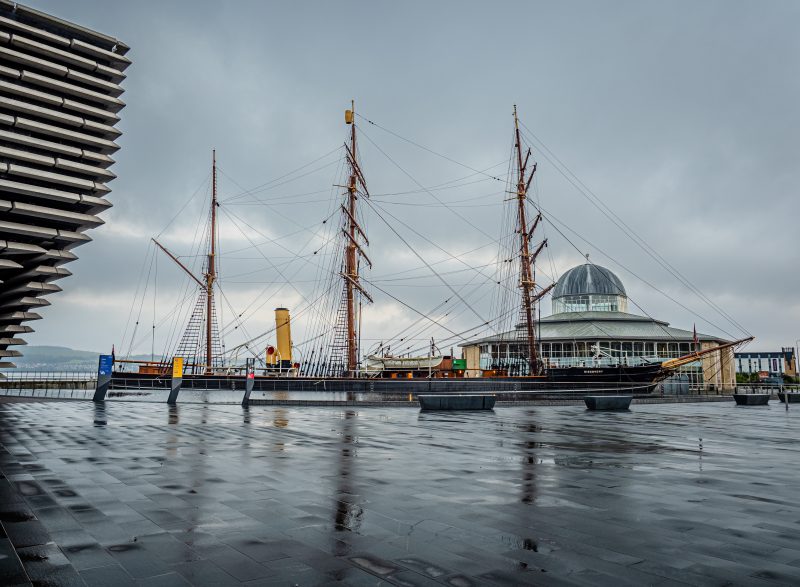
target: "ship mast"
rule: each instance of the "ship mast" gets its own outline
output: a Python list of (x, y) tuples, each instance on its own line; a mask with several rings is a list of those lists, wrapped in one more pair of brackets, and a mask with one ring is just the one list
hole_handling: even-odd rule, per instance
[(520, 236), (520, 281), (519, 285), (522, 291), (522, 311), (525, 324), (527, 340), (527, 355), (530, 375), (540, 375), (542, 371), (538, 355), (535, 328), (535, 312), (534, 303), (542, 295), (534, 296), (535, 278), (533, 269), (536, 257), (546, 245), (546, 239), (540, 244), (532, 255), (530, 251), (530, 239), (542, 216), (537, 216), (529, 229), (526, 214), (526, 206), (527, 192), (536, 170), (536, 163), (533, 164), (530, 174), (526, 179), (526, 169), (531, 153), (529, 148), (523, 158), (522, 146), (516, 105), (514, 105), (515, 143), (516, 156), (517, 160), (516, 196), (518, 208), (518, 224), (517, 231)]
[(365, 196), (369, 196), (357, 159), (356, 130), (354, 101), (351, 101), (351, 110), (345, 111), (345, 122), (351, 127), (349, 143), (346, 147), (349, 172), (346, 203), (342, 208), (345, 219), (345, 231), (346, 242), (343, 273), (346, 311), (346, 376), (357, 377), (359, 348), (357, 320), (357, 296), (361, 294), (372, 302), (370, 295), (363, 289), (359, 279), (359, 257), (363, 258), (371, 268), (371, 262), (360, 244), (361, 239), (368, 246), (368, 240), (357, 220), (358, 185), (360, 184)]
[(206, 374), (211, 374), (212, 370), (212, 361), (213, 357), (212, 338), (213, 298), (213, 288), (216, 278), (216, 219), (217, 197), (217, 175), (215, 150), (212, 150), (212, 193), (210, 223), (210, 245), (208, 259), (207, 270), (205, 274), (206, 304), (206, 365), (205, 370)]

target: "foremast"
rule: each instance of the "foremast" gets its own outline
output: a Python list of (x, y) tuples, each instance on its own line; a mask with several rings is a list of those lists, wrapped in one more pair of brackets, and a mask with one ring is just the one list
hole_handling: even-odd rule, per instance
[(529, 173), (527, 168), (532, 151), (529, 147), (523, 157), (523, 150), (517, 108), (514, 104), (513, 114), (515, 130), (516, 178), (517, 224), (516, 231), (519, 235), (520, 280), (519, 285), (522, 293), (521, 316), (524, 323), (527, 351), (528, 375), (541, 375), (543, 371), (542, 363), (539, 358), (536, 335), (536, 302), (552, 289), (554, 284), (537, 292), (535, 265), (536, 258), (547, 245), (547, 238), (538, 244), (531, 253), (531, 240), (543, 216), (539, 212), (529, 227), (528, 223), (526, 201), (528, 192), (538, 165), (533, 163)]
[(212, 334), (214, 298), (214, 284), (216, 280), (216, 219), (217, 197), (217, 176), (216, 157), (215, 150), (212, 150), (212, 194), (210, 220), (210, 244), (207, 263), (207, 269), (204, 275), (205, 280), (206, 300), (206, 318), (205, 323), (206, 329), (205, 370), (206, 374), (211, 374), (212, 370), (213, 350), (212, 342), (213, 338)]
[(216, 250), (217, 222), (216, 212), (218, 207), (216, 154), (214, 149), (212, 155), (211, 208), (210, 212), (209, 243), (205, 269), (201, 276), (197, 276), (175, 255), (155, 238), (150, 239), (200, 287), (200, 294), (187, 326), (182, 335), (175, 356), (183, 357), (186, 361), (185, 365), (191, 368), (192, 372), (200, 372), (213, 375), (215, 352), (217, 356), (217, 366), (221, 366), (222, 352), (214, 306), (214, 289), (217, 279), (216, 260), (217, 254)]
[(343, 228), (345, 239), (344, 264), (341, 276), (344, 284), (346, 341), (345, 374), (350, 377), (357, 376), (359, 368), (360, 324), (360, 295), (372, 302), (372, 299), (361, 284), (359, 271), (361, 258), (371, 269), (372, 264), (364, 249), (369, 243), (365, 232), (358, 222), (358, 211), (357, 207), (359, 194), (370, 197), (358, 161), (354, 101), (351, 101), (351, 109), (345, 111), (345, 121), (350, 127), (349, 144), (345, 144), (347, 164), (349, 172), (348, 177), (346, 201), (342, 206)]

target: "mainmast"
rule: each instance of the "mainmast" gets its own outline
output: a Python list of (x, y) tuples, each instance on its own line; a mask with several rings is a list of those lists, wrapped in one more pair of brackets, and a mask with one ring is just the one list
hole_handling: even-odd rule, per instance
[(526, 169), (531, 153), (530, 147), (523, 158), (522, 146), (516, 105), (514, 105), (515, 143), (517, 162), (517, 176), (516, 195), (518, 207), (518, 224), (517, 231), (520, 236), (520, 281), (519, 285), (522, 290), (522, 316), (525, 323), (527, 342), (527, 355), (530, 375), (539, 375), (543, 371), (538, 357), (535, 327), (535, 301), (543, 296), (549, 288), (536, 296), (534, 290), (536, 285), (534, 269), (535, 259), (547, 243), (546, 239), (539, 245), (532, 255), (530, 251), (530, 240), (542, 216), (538, 214), (531, 227), (527, 226), (526, 205), (527, 193), (536, 170), (536, 163), (533, 164), (530, 174), (526, 179)]
[(351, 126), (349, 144), (346, 145), (349, 173), (346, 204), (342, 208), (344, 216), (344, 231), (346, 238), (343, 274), (346, 314), (346, 376), (355, 377), (358, 371), (359, 342), (357, 322), (360, 316), (357, 306), (357, 296), (361, 294), (372, 302), (371, 298), (363, 288), (359, 279), (359, 261), (362, 257), (371, 268), (371, 263), (359, 241), (363, 241), (365, 245), (369, 244), (367, 237), (357, 220), (357, 202), (360, 184), (365, 196), (369, 196), (357, 159), (356, 131), (354, 101), (351, 101), (351, 109), (345, 112), (345, 123)]
[(205, 372), (209, 375), (212, 371), (213, 348), (212, 343), (213, 303), (213, 288), (216, 278), (216, 219), (217, 197), (217, 180), (216, 159), (215, 150), (212, 150), (212, 193), (210, 223), (210, 245), (207, 266), (207, 270), (205, 274), (206, 304), (206, 359)]

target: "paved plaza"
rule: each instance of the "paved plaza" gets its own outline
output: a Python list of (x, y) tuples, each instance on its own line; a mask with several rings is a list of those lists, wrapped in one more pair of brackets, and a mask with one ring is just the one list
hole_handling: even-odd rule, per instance
[(757, 585), (800, 584), (800, 448), (797, 441), (800, 407), (737, 408), (731, 403), (636, 405), (628, 413), (595, 413), (578, 406), (496, 408), (495, 412), (423, 413), (411, 408), (242, 407), (229, 405), (109, 402), (102, 408), (83, 401), (0, 403), (0, 585), (331, 585)]

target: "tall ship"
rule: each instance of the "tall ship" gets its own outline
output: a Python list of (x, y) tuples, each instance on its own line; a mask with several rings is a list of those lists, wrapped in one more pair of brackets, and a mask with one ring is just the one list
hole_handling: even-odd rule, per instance
[[(506, 222), (500, 239), (499, 268), (492, 305), (497, 316), (487, 320), (412, 246), (409, 250), (453, 294), (449, 300), (458, 302), (496, 332), (495, 341), (506, 348), (506, 360), (492, 368), (480, 368), (464, 357), (442, 351), (432, 337), (423, 352), (395, 352), (382, 341), (365, 350), (362, 338), (365, 309), (372, 303), (375, 289), (419, 314), (419, 320), (441, 326), (451, 340), (467, 340), (464, 333), (455, 332), (431, 314), (417, 310), (363, 277), (363, 269), (372, 267), (364, 214), (378, 209), (371, 199), (360, 155), (354, 102), (344, 114), (348, 132), (342, 151), (344, 182), (336, 184), (336, 205), (323, 223), (329, 226), (325, 243), (330, 244), (326, 267), (317, 263), (318, 284), (312, 296), (303, 298), (310, 333), (301, 354), (292, 339), (290, 309), (276, 307), (274, 327), (227, 350), (221, 337), (230, 326), (219, 327), (218, 310), (220, 291), (219, 265), (218, 170), (215, 151), (212, 155), (209, 207), (204, 232), (205, 251), (193, 256), (204, 260), (199, 272), (157, 238), (152, 239), (154, 253), (166, 256), (180, 271), (195, 291), (194, 303), (178, 341), (156, 358), (154, 348), (149, 360), (127, 357), (114, 360), (112, 387), (158, 387), (172, 375), (176, 358), (181, 366), (184, 387), (198, 389), (241, 389), (247, 376), (247, 358), (254, 362), (255, 390), (274, 391), (453, 391), (571, 391), (587, 389), (648, 394), (681, 368), (751, 340), (752, 336), (701, 347), (696, 341), (681, 354), (667, 358), (617, 355), (596, 345), (584, 351), (582, 360), (567, 364), (542, 357), (540, 304), (557, 286), (556, 280), (544, 285), (539, 277), (537, 261), (548, 246), (548, 239), (539, 236), (546, 215), (529, 194), (537, 171), (531, 148), (524, 143), (516, 105), (513, 110), (513, 146), (505, 192)], [(284, 285), (294, 287), (291, 275), (270, 263)], [(252, 244), (252, 226), (242, 219), (247, 228), (241, 231)], [(380, 218), (402, 240), (393, 222)], [(239, 328), (243, 311), (232, 322)]]

